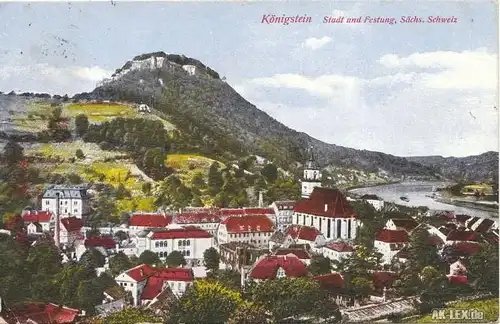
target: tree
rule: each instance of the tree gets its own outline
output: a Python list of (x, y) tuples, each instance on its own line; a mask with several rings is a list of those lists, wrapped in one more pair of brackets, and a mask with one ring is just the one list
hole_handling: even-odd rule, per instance
[(183, 266), (187, 264), (185, 259), (181, 252), (174, 250), (166, 257), (165, 263), (166, 263), (168, 267), (176, 267)]
[(142, 191), (145, 195), (149, 195), (151, 193), (152, 185), (150, 182), (146, 182), (142, 184)]
[(102, 320), (100, 319), (92, 324), (123, 324), (150, 323), (160, 323), (164, 321), (160, 318), (159, 318), (149, 311), (141, 308), (134, 308), (126, 308), (120, 311), (111, 314), (107, 316)]
[(277, 166), (271, 163), (268, 163), (262, 168), (261, 173), (269, 183), (271, 183), (275, 182), (278, 178), (278, 171)]
[(12, 303), (18, 302), (24, 299), (29, 293), (27, 279), (31, 275), (26, 272), (24, 262), (25, 256), (22, 247), (11, 236), (0, 233), (0, 296), (6, 300), (10, 301)]
[(424, 267), (429, 266), (440, 266), (440, 260), (437, 247), (432, 243), (430, 235), (425, 226), (419, 226), (412, 231), (410, 235), (409, 240), (408, 250), (409, 256), (408, 260), (409, 270), (415, 273), (419, 273)]
[(223, 183), (223, 180), (222, 175), (219, 170), (219, 167), (217, 162), (213, 162), (215, 163), (212, 163), (209, 169), (208, 176), (208, 185), (210, 189), (210, 191), (214, 194), (218, 193), (222, 187)]
[(77, 135), (81, 137), (82, 136), (86, 134), (89, 126), (89, 121), (87, 116), (83, 114), (80, 114), (75, 117), (75, 127)]
[(198, 195), (194, 195), (190, 205), (193, 207), (203, 207), (204, 205), (204, 204), (201, 199)]
[(331, 263), (329, 259), (321, 255), (313, 255), (311, 259), (310, 265), (308, 266), (309, 272), (313, 275), (321, 275), (331, 273)]
[(101, 252), (94, 248), (90, 248), (92, 249), (87, 249), (82, 255), (79, 261), (79, 263), (89, 268), (93, 269), (101, 267), (103, 267), (105, 263), (105, 257)]
[(59, 121), (60, 120), (62, 115), (62, 111), (61, 107), (56, 107), (52, 110), (51, 119), (55, 121)]
[(125, 212), (121, 212), (120, 215), (120, 223), (123, 224), (128, 224), (130, 220), (131, 215), (129, 213)]
[(498, 296), (499, 278), (499, 258), (498, 245), (483, 243), (480, 250), (470, 257), (469, 263), (468, 274), (470, 279), (473, 283), (477, 290), (485, 290), (491, 292), (494, 296)]
[(146, 250), (140, 254), (138, 262), (141, 264), (146, 264), (151, 266), (156, 265), (161, 263), (161, 262), (157, 254), (149, 250)]
[(54, 282), (54, 278), (58, 274), (62, 267), (62, 258), (58, 250), (50, 241), (46, 240), (47, 241), (41, 241), (36, 245), (30, 249), (26, 262), (26, 269), (30, 276), (25, 279), (29, 281), (31, 297), (34, 300), (45, 302), (51, 301), (55, 295), (57, 297), (57, 288)]
[(215, 248), (211, 247), (211, 248), (205, 250), (204, 255), (204, 262), (206, 269), (211, 271), (212, 272), (216, 272), (219, 268), (220, 262), (220, 258), (219, 254)]
[(265, 309), (261, 306), (254, 303), (247, 302), (242, 303), (230, 317), (227, 324), (261, 324), (267, 322), (266, 313)]
[(115, 276), (132, 267), (132, 265), (129, 259), (124, 253), (120, 251), (115, 256), (110, 259), (109, 264), (110, 269), (113, 275)]
[(229, 318), (243, 302), (239, 293), (225, 287), (221, 284), (215, 281), (200, 280), (195, 282), (193, 286), (187, 289), (186, 293), (182, 296), (177, 304), (173, 309), (171, 319), (172, 323), (196, 324), (201, 323), (222, 324), (227, 322)]
[(75, 153), (76, 158), (81, 159), (85, 159), (85, 156), (82, 150), (81, 149), (77, 149)]
[(328, 318), (334, 315), (338, 312), (338, 308), (334, 301), (330, 299), (326, 291), (321, 288), (318, 283), (310, 278), (281, 278), (273, 280), (267, 280), (259, 283), (252, 289), (251, 296), (252, 301), (262, 305), (267, 311), (271, 313), (275, 322), (279, 322), (289, 317), (302, 316), (310, 316), (318, 319), (323, 318)]
[(241, 290), (241, 275), (238, 271), (230, 269), (226, 269), (222, 270), (218, 270), (215, 277), (218, 282), (229, 288), (237, 291)]
[(9, 141), (5, 146), (3, 152), (3, 158), (8, 165), (13, 165), (18, 163), (22, 160), (24, 159), (24, 150), (21, 145), (14, 141)]

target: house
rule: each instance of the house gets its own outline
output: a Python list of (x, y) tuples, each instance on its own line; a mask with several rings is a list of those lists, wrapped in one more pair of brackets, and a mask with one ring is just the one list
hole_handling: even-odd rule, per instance
[(98, 236), (93, 236), (86, 238), (83, 244), (84, 250), (93, 248), (98, 250), (105, 256), (109, 256), (116, 253), (117, 244), (114, 240), (112, 236), (108, 235), (102, 235)]
[(472, 255), (478, 252), (481, 248), (481, 247), (478, 242), (471, 242), (466, 241), (462, 242), (456, 242), (450, 245), (447, 245), (453, 247), (453, 250), (455, 254), (460, 256), (467, 257)]
[(459, 259), (458, 260), (451, 264), (450, 263), (450, 268), (449, 275), (467, 275), (467, 269), (463, 262)]
[(172, 223), (173, 217), (169, 215), (158, 213), (133, 213), (130, 218), (129, 223), (129, 230), (133, 233), (146, 229), (155, 228), (163, 228), (167, 226)]
[(382, 199), (376, 195), (372, 194), (366, 194), (362, 196), (359, 199), (373, 206), (376, 210), (380, 211), (384, 207), (385, 203)]
[(323, 256), (333, 261), (339, 261), (344, 258), (351, 256), (355, 251), (354, 247), (350, 244), (345, 242), (339, 241), (334, 241), (332, 242), (328, 242), (323, 248)]
[(297, 225), (292, 225), (287, 228), (285, 232), (286, 236), (283, 247), (288, 247), (293, 244), (307, 244), (316, 252), (322, 253), (321, 248), (326, 244), (326, 240), (324, 236), (317, 228), (309, 226)]
[[(45, 190), (42, 196), (42, 210), (50, 212), (55, 215), (58, 211), (61, 218), (68, 217), (85, 218), (90, 212), (90, 197), (88, 194), (88, 185), (49, 185)], [(57, 206), (57, 201), (59, 201), (59, 206)]]
[(217, 234), (217, 230), (221, 220), (218, 214), (211, 211), (199, 210), (201, 211), (194, 211), (184, 212), (174, 217), (174, 221), (176, 224), (187, 225), (198, 227), (209, 232), (214, 238)]
[(243, 216), (233, 216), (229, 217), (220, 223), (217, 234), (218, 242), (220, 244), (235, 242), (243, 242), (255, 245), (255, 246), (267, 248), (269, 244), (269, 240), (274, 231), (274, 225), (268, 217), (264, 215), (247, 215)]
[(269, 251), (273, 251), (278, 248), (284, 245), (285, 239), (286, 239), (286, 235), (281, 231), (276, 231), (276, 232), (272, 234), (269, 240)]
[(27, 229), (27, 234), (30, 235), (42, 234), (43, 232), (43, 226), (38, 222), (32, 222), (26, 227)]
[(243, 266), (248, 266), (253, 265), (256, 260), (263, 255), (269, 252), (265, 249), (259, 248), (252, 244), (241, 242), (230, 242), (230, 243), (219, 244), (219, 251), (221, 262), (225, 264), (230, 266), (231, 269), (239, 270)]
[(295, 205), (295, 201), (274, 201), (269, 207), (273, 209), (276, 216), (276, 223), (275, 223), (277, 231), (284, 231), (288, 226), (292, 224), (293, 209)]
[(148, 105), (144, 104), (140, 104), (137, 109), (138, 112), (143, 113), (147, 113), (145, 112), (149, 113), (151, 112), (151, 108)]
[[(30, 226), (29, 224), (38, 223), (31, 227), (31, 231), (40, 229), (40, 233), (46, 231), (46, 232), (50, 231), (53, 226), (55, 220), (54, 218), (54, 214), (49, 211), (39, 211), (37, 210), (33, 211), (25, 211), (21, 214), (25, 225)], [(39, 224), (40, 228), (36, 225)], [(30, 231), (30, 228), (27, 229)]]
[(409, 243), (409, 238), (408, 233), (404, 230), (393, 230), (383, 229), (376, 232), (376, 237), (374, 242), (374, 246), (379, 252), (383, 254), (383, 259), (384, 263), (390, 263), (393, 258), (397, 253), (400, 250)]
[(278, 248), (273, 254), (273, 255), (278, 256), (294, 256), (296, 257), (305, 264), (308, 265), (312, 262), (311, 261), (312, 256), (310, 252), (305, 249), (301, 248)]
[(445, 244), (448, 245), (460, 242), (465, 242), (463, 241), (472, 242), (479, 242), (479, 237), (477, 233), (473, 231), (467, 230), (452, 230), (446, 237)]
[(151, 251), (157, 254), (162, 261), (173, 251), (178, 251), (182, 253), (189, 266), (197, 266), (203, 263), (203, 255), (206, 250), (214, 246), (214, 238), (210, 233), (200, 228), (193, 226), (187, 226), (183, 227), (177, 224), (170, 224), (167, 228), (159, 229), (161, 228), (153, 229), (143, 235), (138, 235), (134, 238), (136, 251), (136, 256), (147, 250)]
[(324, 236), (327, 240), (336, 239), (345, 239), (350, 240), (355, 238), (360, 224), (358, 216), (345, 197), (338, 189), (326, 188), (321, 188), (315, 187), (309, 198), (300, 201), (295, 205), (292, 223), (295, 225), (309, 226), (317, 228)]
[(74, 244), (78, 240), (84, 240), (84, 235), (81, 230), (83, 226), (83, 221), (81, 218), (73, 217), (68, 217), (60, 219), (60, 227), (59, 225), (60, 231), (59, 242), (64, 245), (70, 245)]
[(191, 268), (154, 268), (145, 264), (141, 264), (124, 272), (116, 277), (115, 280), (124, 290), (131, 293), (134, 307), (144, 305), (152, 301), (168, 286), (176, 296), (181, 296), (189, 286), (193, 284), (194, 276)]
[(286, 277), (293, 278), (304, 277), (308, 275), (308, 270), (305, 264), (300, 259), (295, 256), (290, 255), (276, 256), (265, 255), (258, 259), (250, 270), (250, 271), (247, 277), (255, 281), (267, 280)]
[(471, 228), (474, 231), (478, 233), (484, 234), (490, 231), (493, 227), (495, 222), (491, 219), (483, 218), (485, 219), (481, 219), (481, 221), (475, 223)]
[(419, 224), (417, 221), (412, 218), (398, 219), (393, 218), (388, 220), (385, 226), (386, 229), (393, 230), (404, 230), (408, 232), (408, 233), (415, 229)]
[(27, 302), (10, 307), (7, 314), (5, 316), (5, 321), (8, 323), (45, 324), (49, 323), (52, 324), (63, 324), (76, 323), (81, 314), (80, 310), (70, 308), (65, 306), (48, 303), (48, 304), (32, 302)]

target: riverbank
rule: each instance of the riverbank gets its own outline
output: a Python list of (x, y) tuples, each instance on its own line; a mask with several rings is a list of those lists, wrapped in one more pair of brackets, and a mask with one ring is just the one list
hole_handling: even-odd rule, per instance
[(442, 198), (435, 198), (434, 200), (441, 203), (462, 207), (480, 210), (492, 213), (494, 213), (497, 217), (499, 213), (498, 204), (479, 202), (477, 202), (459, 199), (445, 198), (440, 197)]
[(353, 189), (371, 188), (376, 187), (402, 183), (402, 181), (398, 180), (400, 181), (393, 181), (381, 183), (371, 184), (362, 184), (345, 188), (343, 189), (346, 191), (355, 190)]

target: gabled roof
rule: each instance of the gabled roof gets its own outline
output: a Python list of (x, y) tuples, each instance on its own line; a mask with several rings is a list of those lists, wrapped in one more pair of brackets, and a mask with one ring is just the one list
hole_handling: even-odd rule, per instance
[(447, 277), (450, 283), (460, 285), (464, 285), (468, 284), (468, 279), (466, 275), (447, 275)]
[(411, 231), (418, 226), (418, 222), (411, 218), (408, 218), (404, 219), (392, 219), (392, 221), (396, 227), (401, 228), (409, 232)]
[(27, 223), (30, 222), (37, 222), (41, 223), (50, 221), (53, 215), (51, 212), (47, 211), (25, 211), (22, 215), (23, 221)]
[(455, 230), (450, 232), (447, 236), (446, 240), (449, 241), (478, 241), (478, 236), (476, 232), (470, 231), (465, 231)]
[(141, 300), (152, 300), (160, 294), (164, 290), (165, 282), (172, 281), (181, 281), (190, 282), (194, 280), (194, 276), (192, 268), (153, 268), (153, 274), (147, 278), (146, 285), (141, 295)]
[(210, 238), (214, 237), (210, 233), (200, 228), (193, 226), (184, 226), (186, 227), (174, 228), (168, 228), (155, 230), (148, 234), (148, 238), (149, 237), (154, 240), (159, 239), (183, 239)]
[(472, 217), (472, 216), (461, 214), (457, 215), (456, 216), (456, 221), (464, 225), (465, 225), (465, 222)]
[(70, 232), (79, 231), (83, 226), (83, 220), (79, 218), (75, 217), (66, 217), (68, 218), (63, 218), (61, 219), (61, 223), (68, 232)]
[(323, 275), (315, 276), (314, 275), (313, 280), (317, 281), (321, 286), (328, 289), (329, 288), (343, 288), (344, 286), (344, 280), (341, 274), (336, 272), (335, 273), (331, 273)]
[(10, 309), (17, 321), (26, 321), (30, 320), (40, 324), (56, 323), (59, 324), (73, 323), (81, 312), (79, 310), (53, 304), (33, 303), (26, 303), (14, 306)]
[(458, 242), (453, 244), (454, 249), (456, 253), (464, 256), (468, 256), (477, 253), (481, 248), (481, 247), (478, 243), (466, 241), (464, 242)]
[(94, 236), (90, 237), (85, 240), (84, 245), (86, 248), (93, 247), (102, 247), (106, 249), (112, 249), (116, 248), (116, 243), (113, 238), (113, 237), (105, 235), (101, 235), (103, 236)]
[(354, 252), (354, 247), (344, 242), (331, 242), (326, 244), (326, 248), (339, 252)]
[(286, 255), (290, 255), (295, 256), (300, 259), (303, 260), (307, 260), (311, 259), (311, 256), (306, 250), (302, 249), (281, 248), (280, 248), (274, 252), (274, 255), (281, 256)]
[(314, 242), (319, 235), (321, 235), (321, 233), (317, 228), (308, 226), (298, 225), (291, 225), (286, 229), (285, 234), (290, 236), (294, 239), (306, 240), (309, 241)]
[(179, 224), (189, 224), (210, 223), (220, 223), (220, 218), (217, 214), (208, 212), (185, 212), (178, 215), (175, 218), (175, 222)]
[(387, 243), (405, 243), (409, 241), (409, 237), (407, 232), (404, 230), (392, 230), (382, 229), (377, 232), (375, 240)]
[(244, 233), (267, 232), (274, 232), (274, 225), (268, 217), (264, 215), (247, 215), (243, 216), (230, 217), (224, 220), (221, 224), (224, 224), (228, 233)]
[(88, 198), (87, 192), (88, 186), (86, 185), (49, 185), (46, 189), (43, 195), (43, 199), (54, 199), (57, 197), (56, 194), (59, 193), (59, 199), (83, 199)]
[(153, 274), (154, 272), (153, 268), (146, 264), (142, 264), (137, 266), (126, 271), (127, 272), (124, 273), (137, 282), (140, 282), (144, 280)]
[(308, 272), (306, 265), (295, 256), (286, 256), (265, 256), (258, 260), (256, 262), (250, 272), (250, 277), (254, 279), (275, 279), (279, 268), (283, 269), (287, 277), (303, 277), (307, 276)]
[(486, 219), (486, 218), (482, 220), (482, 221), (475, 229), (476, 232), (480, 233), (484, 233), (488, 232), (493, 225), (494, 225), (494, 221), (490, 219)]
[(130, 226), (149, 227), (165, 227), (172, 223), (172, 217), (173, 216), (169, 215), (150, 213), (143, 213), (138, 214), (132, 214), (130, 218), (129, 224)]
[(299, 201), (294, 208), (294, 212), (326, 217), (331, 218), (358, 218), (358, 216), (345, 197), (338, 189), (315, 187), (309, 198)]
[(226, 219), (227, 217), (236, 216), (257, 215), (275, 215), (275, 212), (273, 208), (265, 207), (267, 208), (261, 208), (247, 207), (245, 208), (221, 208), (220, 210), (220, 214), (222, 219)]

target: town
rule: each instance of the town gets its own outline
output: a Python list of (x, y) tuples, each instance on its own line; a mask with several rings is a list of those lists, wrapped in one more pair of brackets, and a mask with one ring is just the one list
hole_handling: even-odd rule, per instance
[(210, 206), (173, 208), (154, 211), (131, 211), (120, 218), (120, 224), (97, 226), (91, 222), (91, 203), (97, 193), (86, 184), (45, 184), (37, 208), (27, 208), (4, 224), (0, 232), (0, 323), (205, 323), (326, 323), (386, 320), (396, 322), (429, 314), (433, 309), (469, 300), (490, 301), (498, 297), (498, 221), (443, 211), (407, 207), (384, 201), (375, 195), (356, 196), (339, 188), (322, 186), (322, 172), (311, 151), (303, 166), (299, 200), (275, 200), (270, 205), (264, 204), (265, 189), (259, 192), (258, 205), (235, 208)]

